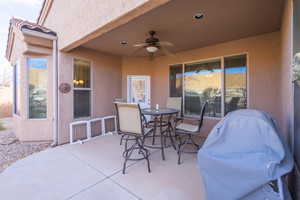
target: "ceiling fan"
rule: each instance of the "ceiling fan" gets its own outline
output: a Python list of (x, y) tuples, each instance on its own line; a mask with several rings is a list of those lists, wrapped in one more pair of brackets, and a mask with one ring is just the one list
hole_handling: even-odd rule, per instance
[(170, 47), (175, 46), (170, 42), (164, 41), (160, 41), (159, 38), (155, 37), (156, 32), (152, 30), (153, 31), (149, 31), (149, 33), (150, 37), (146, 39), (144, 43), (135, 44), (132, 46), (138, 48), (132, 53), (134, 54), (141, 50), (145, 49), (149, 54), (150, 55), (150, 59), (153, 59), (155, 53), (160, 50), (165, 54), (169, 56), (174, 56), (174, 54), (172, 53), (167, 49), (164, 47)]

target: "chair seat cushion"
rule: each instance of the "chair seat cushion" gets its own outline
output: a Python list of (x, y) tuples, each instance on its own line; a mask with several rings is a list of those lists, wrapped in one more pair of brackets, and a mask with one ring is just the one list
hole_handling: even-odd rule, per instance
[(184, 123), (180, 123), (180, 124), (176, 126), (176, 130), (177, 129), (190, 132), (196, 132), (198, 130), (198, 126), (190, 124)]

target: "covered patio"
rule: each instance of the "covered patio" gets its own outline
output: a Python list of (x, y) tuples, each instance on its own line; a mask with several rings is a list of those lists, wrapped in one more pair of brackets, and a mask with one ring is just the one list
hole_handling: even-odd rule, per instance
[[(185, 116), (198, 118), (202, 102), (209, 101), (200, 135), (207, 136), (216, 123), (229, 112), (237, 109), (246, 108), (263, 110), (271, 114), (279, 124), (283, 132), (287, 131), (288, 123), (285, 119), (285, 107), (287, 100), (283, 95), (286, 88), (285, 80), (289, 78), (289, 71), (285, 70), (287, 61), (282, 48), (288, 39), (289, 30), (285, 29), (285, 25), (289, 19), (285, 15), (288, 11), (282, 0), (274, 1), (253, 1), (241, 2), (233, 0), (227, 1), (221, 6), (217, 2), (193, 1), (188, 4), (179, 0), (174, 0), (146, 13), (141, 13), (133, 19), (114, 28), (104, 27), (83, 38), (67, 48), (62, 48), (60, 61), (64, 66), (60, 68), (59, 77), (60, 83), (68, 83), (74, 86), (72, 91), (66, 94), (59, 93), (59, 104), (64, 111), (59, 117), (59, 125), (58, 144), (70, 143), (69, 124), (84, 120), (91, 120), (116, 114), (113, 102), (115, 98), (127, 99), (127, 102), (138, 102), (144, 106), (153, 107), (157, 104), (161, 107), (166, 107), (167, 97), (181, 97), (183, 101), (183, 112)], [(138, 48), (133, 45), (145, 42), (151, 30), (156, 31), (155, 37), (174, 45), (165, 47), (173, 54), (166, 53), (163, 49), (159, 49), (151, 56), (146, 47)], [(77, 75), (71, 72), (80, 68), (88, 68), (85, 75)], [(81, 81), (90, 82), (90, 86), (82, 85)], [(267, 12), (257, 12), (263, 9)]]
[[(22, 118), (14, 117), (16, 130), (23, 141), (50, 140), (56, 147), (33, 155), (17, 162), (0, 175), (0, 193), (4, 199), (69, 199), (107, 199), (182, 200), (204, 199), (203, 184), (197, 165), (196, 154), (183, 154), (181, 165), (177, 164), (178, 156), (175, 150), (171, 147), (165, 149), (165, 160), (162, 159), (161, 151), (149, 148), (150, 156), (151, 173), (147, 172), (147, 160), (128, 162), (125, 175), (122, 174), (124, 145), (120, 145), (120, 135), (107, 133), (117, 130), (115, 102), (116, 98), (124, 99), (129, 103), (137, 103), (142, 107), (157, 107), (166, 108), (168, 97), (182, 98), (182, 109), (183, 116), (199, 119), (202, 104), (207, 105), (202, 129), (196, 132), (200, 146), (212, 129), (228, 112), (246, 108), (266, 111), (277, 121), (285, 139), (289, 141), (291, 86), (290, 64), (291, 34), (291, 7), (287, 0), (262, 0), (240, 1), (236, 0), (218, 1), (193, 0), (188, 3), (181, 0), (165, 1), (153, 8), (139, 7), (102, 25), (92, 29), (86, 29), (94, 22), (98, 22), (99, 18), (88, 18), (79, 5), (81, 15), (72, 15), (77, 12), (70, 9), (71, 17), (60, 20), (55, 17), (55, 12), (49, 13), (52, 19), (44, 25), (55, 30), (58, 34), (57, 41), (47, 47), (48, 52), (42, 54), (49, 63), (49, 83), (46, 94), (49, 108), (44, 120), (30, 120), (25, 106)], [(164, 42), (174, 44), (163, 49), (159, 42), (147, 42), (149, 31), (156, 31), (155, 37)], [(22, 57), (22, 66), (25, 73), (27, 59), (37, 55), (30, 52)], [(128, 117), (128, 124), (132, 123), (132, 118)], [(56, 6), (65, 1), (57, 1)], [(49, 122), (48, 126), (42, 123)], [(28, 79), (26, 74), (23, 79)]]
[(122, 157), (121, 153), (124, 147), (119, 145), (120, 137), (117, 135), (108, 135), (82, 144), (64, 145), (38, 153), (19, 161), (14, 164), (0, 175), (0, 192), (3, 199), (17, 200), (22, 199), (40, 200), (67, 199), (82, 200), (97, 199), (131, 200), (135, 199), (152, 200), (164, 200), (168, 199), (177, 200), (187, 199), (192, 200), (197, 200), (204, 199), (201, 178), (196, 163), (196, 154), (185, 154), (182, 159), (183, 163), (177, 166), (177, 155), (173, 148), (166, 149), (166, 161), (162, 160), (159, 150), (151, 151), (151, 165), (152, 173), (148, 173), (145, 161), (132, 162), (128, 163), (126, 175), (122, 175)]

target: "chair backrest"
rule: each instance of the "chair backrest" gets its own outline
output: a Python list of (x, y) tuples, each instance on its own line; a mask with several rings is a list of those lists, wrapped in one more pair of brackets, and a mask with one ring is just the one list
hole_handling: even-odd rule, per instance
[(198, 130), (199, 132), (203, 124), (203, 120), (205, 112), (206, 107), (208, 103), (206, 100), (205, 102), (202, 106), (201, 112), (200, 115), (199, 123), (198, 128)]
[(128, 103), (115, 103), (117, 111), (118, 126), (118, 130), (121, 132), (126, 133), (139, 134), (143, 134), (142, 121), (141, 111), (139, 106), (138, 104)]
[(176, 109), (180, 111), (180, 116), (182, 116), (182, 97), (168, 97), (166, 105), (167, 109), (168, 108)]

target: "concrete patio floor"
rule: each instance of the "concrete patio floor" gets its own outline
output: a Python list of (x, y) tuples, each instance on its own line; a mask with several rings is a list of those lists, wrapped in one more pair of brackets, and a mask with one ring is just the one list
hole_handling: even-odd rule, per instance
[(43, 151), (35, 154), (17, 162), (0, 174), (0, 191), (1, 199), (10, 200), (65, 200), (69, 199), (76, 200), (91, 200), (95, 199), (112, 200), (132, 200), (136, 199), (151, 200), (199, 200), (203, 199), (202, 182), (196, 164), (196, 154), (184, 154), (182, 158), (183, 163), (177, 166), (177, 154), (173, 148), (166, 149), (166, 160), (162, 161), (160, 151), (156, 150), (151, 152), (150, 163), (152, 172), (148, 173), (145, 161), (133, 162), (129, 162), (124, 176), (122, 173), (122, 167), (123, 159), (121, 154), (124, 147), (119, 145), (120, 136), (114, 135), (112, 136), (104, 136), (83, 144), (65, 145)]

